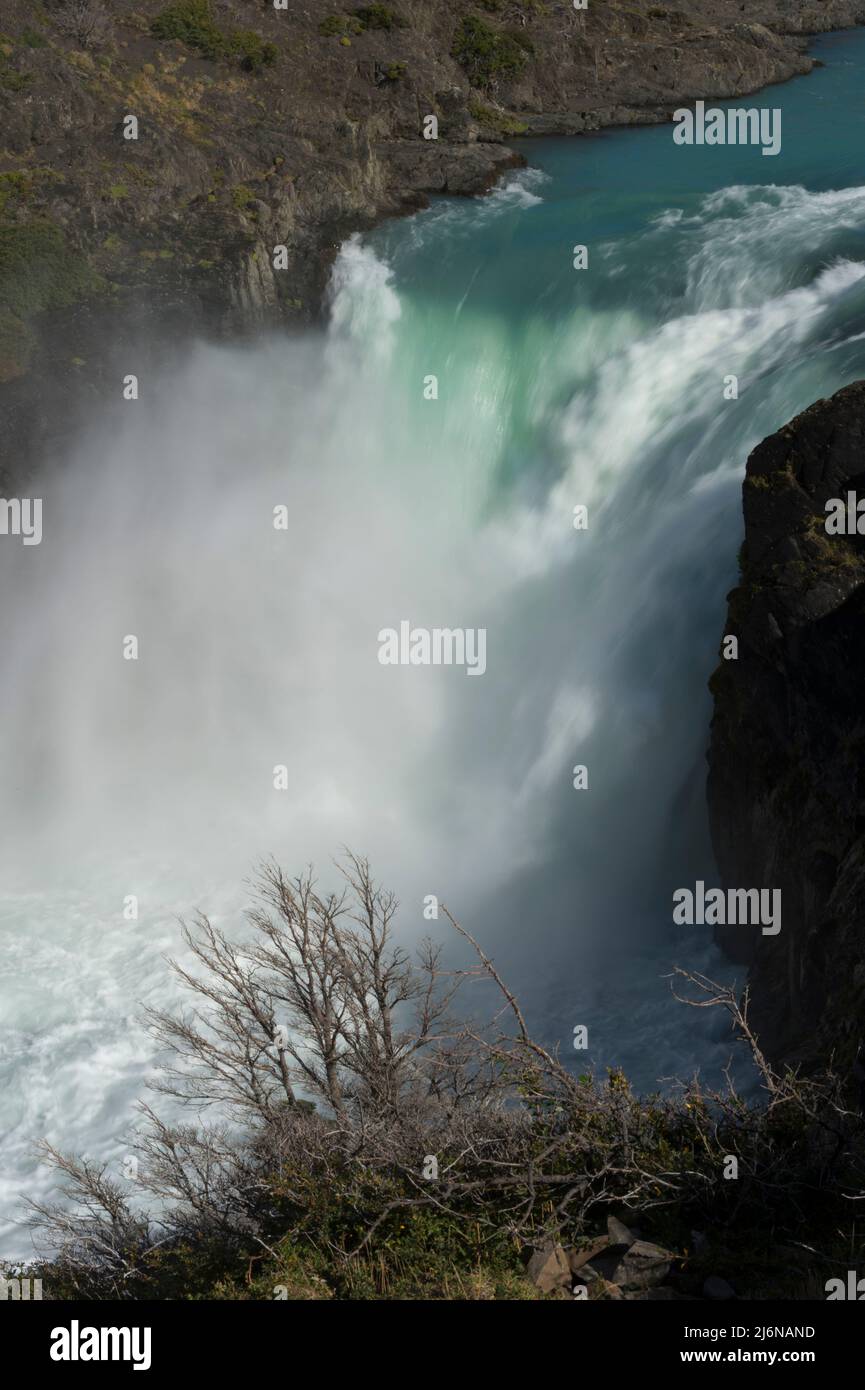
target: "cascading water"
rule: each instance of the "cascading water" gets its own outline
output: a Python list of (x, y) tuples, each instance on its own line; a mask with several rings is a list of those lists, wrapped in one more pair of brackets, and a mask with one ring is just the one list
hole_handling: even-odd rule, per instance
[[(716, 1073), (729, 1054), (719, 1024), (671, 1002), (662, 977), (676, 960), (730, 976), (704, 932), (671, 927), (673, 888), (715, 875), (707, 840), (702, 761), (710, 709), (707, 691), (741, 534), (738, 491), (748, 449), (812, 400), (865, 373), (865, 187), (831, 188), (832, 169), (816, 165), (813, 109), (808, 142), (769, 165), (751, 150), (725, 150), (715, 169), (672, 161), (669, 128), (531, 148), (536, 164), (485, 200), (449, 203), (344, 245), (333, 272), (329, 332), (237, 350), (196, 346), (80, 440), (61, 471), (43, 480), (44, 543), (0, 545), (0, 760), (2, 1087), (4, 1253), (27, 1253), (27, 1239), (11, 1224), (21, 1191), (44, 1196), (50, 1177), (31, 1157), (34, 1139), (114, 1159), (156, 1058), (137, 1017), (140, 1004), (181, 1000), (162, 957), (178, 950), (177, 916), (201, 907), (223, 927), (239, 927), (251, 864), (270, 852), (292, 871), (313, 860), (323, 874), (343, 843), (364, 853), (401, 898), (406, 938), (445, 929), (422, 919), (423, 895), (438, 893), (491, 948), (544, 1036), (566, 1048), (576, 1023), (589, 1025), (588, 1063), (622, 1063), (640, 1085), (702, 1066)], [(381, 666), (378, 632), (408, 619), (415, 626), (487, 629), (487, 672), (476, 680), (458, 668)], [(792, 129), (830, 69), (772, 95)], [(860, 68), (865, 46), (860, 35), (826, 54)], [(573, 270), (573, 244), (590, 246), (590, 271)], [(589, 767), (589, 790), (572, 789), (574, 764)], [(588, 531), (572, 528), (574, 505), (589, 507)], [(128, 635), (139, 639), (138, 661), (123, 660)], [(275, 766), (288, 767), (288, 789), (273, 788)], [(739, 400), (725, 399), (724, 381), (738, 376)], [(138, 920), (123, 917), (128, 896), (138, 897)], [(274, 529), (274, 508), (285, 505), (287, 529)], [(438, 377), (438, 399), (424, 398), (428, 376)]]

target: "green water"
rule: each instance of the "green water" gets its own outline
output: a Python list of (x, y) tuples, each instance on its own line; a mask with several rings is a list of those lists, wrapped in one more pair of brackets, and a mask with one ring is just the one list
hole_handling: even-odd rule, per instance
[[(249, 348), (184, 348), (135, 405), (91, 426), (61, 470), (45, 479), (45, 543), (0, 548), (0, 751), (6, 796), (0, 796), (0, 1085), (6, 1160), (0, 1178), (0, 1247), (19, 1254), (18, 1193), (47, 1198), (51, 1176), (32, 1160), (36, 1138), (118, 1164), (155, 1055), (139, 1006), (181, 1007), (163, 957), (184, 954), (176, 920), (200, 907), (231, 935), (241, 931), (251, 863), (272, 852), (292, 874), (312, 860), (329, 888), (340, 844), (364, 853), (401, 900), (400, 931), (408, 947), (427, 930), (445, 947), (447, 923), (423, 916), (424, 899), (437, 894), (484, 944), (525, 1006), (532, 1026), (579, 1065), (620, 1063), (639, 1087), (701, 1067), (716, 1080), (729, 1052), (720, 1021), (672, 1003), (664, 977), (676, 961), (731, 978), (705, 929), (672, 926), (673, 890), (714, 878), (704, 794), (709, 692), (742, 535), (740, 485), (749, 449), (814, 400), (865, 374), (865, 32), (820, 39), (821, 71), (736, 104), (782, 108), (782, 151), (674, 146), (670, 125), (522, 145), (530, 165), (485, 199), (446, 201), (346, 244), (335, 263), (328, 333), (274, 338)], [(454, 668), (382, 667), (376, 634), (405, 620), (419, 626), (487, 629), (487, 671), (477, 680)], [(119, 642), (129, 632), (141, 637), (140, 663), (122, 661)], [(589, 1052), (572, 1052), (576, 1025), (588, 1026)], [(573, 790), (575, 765), (588, 767), (589, 790)], [(588, 246), (589, 269), (573, 269), (576, 244)], [(588, 530), (574, 531), (574, 506), (588, 507)], [(286, 507), (287, 530), (273, 530), (274, 505)], [(274, 766), (289, 769), (285, 791), (273, 788)], [(121, 915), (128, 894), (138, 897), (138, 919)], [(739, 378), (738, 399), (723, 397), (728, 377)]]
[[(603, 1059), (623, 1061), (642, 1078), (695, 1063), (690, 1017), (668, 1017), (658, 976), (669, 962), (692, 956), (722, 976), (726, 968), (707, 943), (671, 930), (668, 903), (673, 887), (715, 877), (704, 807), (704, 752), (711, 709), (705, 684), (714, 666), (741, 539), (740, 483), (749, 449), (810, 403), (865, 373), (865, 34), (855, 31), (816, 40), (813, 50), (825, 66), (802, 79), (721, 106), (781, 108), (782, 148), (774, 158), (751, 146), (677, 147), (670, 125), (600, 133), (594, 137), (517, 142), (530, 167), (486, 200), (440, 201), (421, 216), (380, 229), (367, 243), (389, 267), (400, 305), (391, 368), (407, 398), (424, 372), (440, 375), (440, 400), (415, 406), (416, 452), (432, 456), (452, 507), (510, 535), (515, 582), (496, 615), (499, 664), (491, 663), (487, 703), (458, 735), (469, 759), (506, 760), (514, 799), (531, 784), (543, 847), (534, 863), (491, 891), (483, 921), (553, 1040), (566, 1040), (574, 1022), (587, 1022)], [(590, 767), (590, 791), (573, 792), (567, 772), (577, 761)], [(569, 519), (575, 503), (589, 506), (589, 531), (576, 536)], [(589, 269), (573, 269), (573, 247), (588, 247)], [(723, 399), (729, 375), (738, 377), (738, 400)]]

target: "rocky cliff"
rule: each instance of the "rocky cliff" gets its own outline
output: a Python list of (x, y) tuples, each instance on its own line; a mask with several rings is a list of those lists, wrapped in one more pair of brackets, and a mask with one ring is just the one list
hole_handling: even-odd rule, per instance
[[(154, 332), (195, 327), (229, 335), (275, 321), (302, 324), (316, 315), (333, 249), (349, 230), (422, 203), (430, 192), (473, 193), (483, 189), (517, 158), (504, 142), (519, 133), (581, 132), (606, 125), (666, 119), (675, 106), (693, 99), (738, 95), (809, 70), (804, 34), (865, 21), (865, 0), (691, 0), (680, 8), (643, 0), (591, 0), (584, 10), (565, 0), (399, 0), (341, 9), (333, 0), (56, 0), (4, 0), (0, 48), (0, 423), (6, 442), (0, 468), (18, 475), (64, 433)], [(438, 119), (438, 139), (424, 140), (424, 118)], [(274, 268), (273, 247), (285, 246), (284, 269)]]
[(726, 929), (721, 938), (730, 951), (750, 963), (753, 1022), (772, 1058), (809, 1062), (834, 1050), (843, 1068), (848, 1068), (865, 1029), (865, 559), (865, 534), (827, 534), (827, 501), (865, 493), (865, 382), (859, 382), (816, 404), (763, 443), (750, 456), (743, 489), (745, 529), (739, 586), (730, 594), (726, 632), (739, 638), (738, 660), (722, 660), (710, 683), (716, 700), (710, 745), (708, 790), (713, 840), (725, 887), (770, 887), (782, 889), (782, 931), (774, 938), (748, 928)]

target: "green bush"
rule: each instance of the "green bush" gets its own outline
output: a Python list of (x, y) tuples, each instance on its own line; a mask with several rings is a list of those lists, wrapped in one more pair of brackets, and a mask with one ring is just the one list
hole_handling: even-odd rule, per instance
[(231, 197), (234, 207), (240, 211), (243, 211), (249, 203), (253, 201), (255, 195), (248, 185), (242, 184), (238, 184), (231, 190)]
[(357, 8), (350, 15), (342, 14), (331, 15), (319, 24), (319, 33), (326, 37), (339, 37), (356, 36), (368, 30), (378, 30), (389, 31), (395, 28), (406, 27), (406, 21), (389, 8), (379, 3)]
[(493, 29), (480, 17), (471, 15), (463, 18), (455, 33), (451, 53), (464, 69), (473, 85), (483, 90), (493, 89), (499, 80), (517, 76), (527, 63), (527, 52), (511, 35), (499, 33)]
[(178, 0), (156, 16), (151, 25), (151, 33), (154, 38), (167, 40), (176, 39), (195, 49), (205, 57), (215, 60), (225, 55), (227, 43), (226, 36), (214, 21), (209, 0)]
[(275, 44), (263, 40), (254, 30), (240, 30), (222, 31), (214, 21), (210, 0), (177, 0), (153, 19), (150, 31), (154, 38), (167, 40), (176, 39), (194, 49), (204, 57), (214, 61), (224, 58), (237, 58), (245, 71), (255, 72), (274, 62), (279, 54)]
[(0, 88), (14, 92), (19, 92), (25, 90), (31, 81), (31, 76), (20, 72), (9, 63), (5, 55), (0, 54)]
[(405, 21), (393, 11), (380, 3), (374, 3), (369, 6), (356, 8), (353, 13), (365, 29), (390, 30), (396, 27), (405, 27)]
[(327, 17), (319, 26), (319, 33), (326, 37), (339, 37), (344, 38), (350, 35), (357, 35), (363, 32), (364, 25), (355, 17), (339, 14)]
[(271, 42), (264, 41), (255, 31), (245, 30), (236, 30), (229, 38), (229, 52), (240, 60), (241, 67), (250, 72), (258, 72), (262, 67), (272, 64), (278, 56), (277, 46)]
[(524, 28), (514, 27), (503, 31), (504, 37), (509, 38), (529, 55), (534, 55), (535, 49), (532, 40)]
[(34, 48), (39, 48), (47, 46), (47, 41), (44, 36), (31, 28), (28, 27), (21, 31), (20, 42), (27, 47)]
[(26, 205), (47, 184), (58, 182), (59, 176), (55, 171), (46, 166), (31, 166), (27, 169), (8, 171), (0, 175), (0, 217), (11, 207)]

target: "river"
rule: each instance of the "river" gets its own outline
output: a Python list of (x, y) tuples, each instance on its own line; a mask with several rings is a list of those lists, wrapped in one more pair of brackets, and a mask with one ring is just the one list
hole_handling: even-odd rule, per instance
[[(20, 1193), (45, 1197), (53, 1178), (32, 1156), (38, 1137), (120, 1167), (136, 1105), (158, 1060), (138, 1016), (141, 1004), (182, 1004), (164, 958), (180, 950), (177, 919), (201, 908), (227, 929), (240, 929), (253, 861), (272, 852), (292, 871), (314, 861), (325, 883), (342, 844), (363, 852), (401, 899), (404, 941), (447, 926), (423, 917), (424, 898), (437, 894), (489, 948), (543, 1036), (572, 1056), (574, 1027), (589, 1028), (579, 1066), (622, 1065), (640, 1088), (699, 1069), (716, 1080), (730, 1050), (720, 1021), (672, 1002), (666, 977), (675, 962), (734, 978), (703, 929), (672, 926), (673, 889), (714, 879), (704, 793), (709, 691), (742, 534), (740, 486), (748, 450), (804, 407), (865, 373), (864, 33), (818, 39), (821, 70), (733, 105), (782, 109), (782, 152), (765, 158), (757, 147), (677, 147), (671, 125), (520, 144), (530, 164), (484, 199), (448, 200), (345, 243), (333, 268), (328, 329), (232, 347), (166, 343), (162, 371), (142, 377), (138, 397), (93, 420), (59, 468), (37, 484), (45, 505), (41, 545), (0, 545), (0, 766), (0, 934), (1, 1254), (28, 1254), (29, 1240), (15, 1223)], [(382, 666), (378, 633), (402, 624), (486, 631), (486, 671), (474, 680), (459, 666)], [(575, 246), (588, 248), (588, 268), (574, 269)], [(587, 768), (588, 788), (573, 788), (575, 766)], [(126, 638), (138, 638), (138, 660), (124, 659)], [(574, 507), (586, 507), (587, 528), (574, 529)]]

